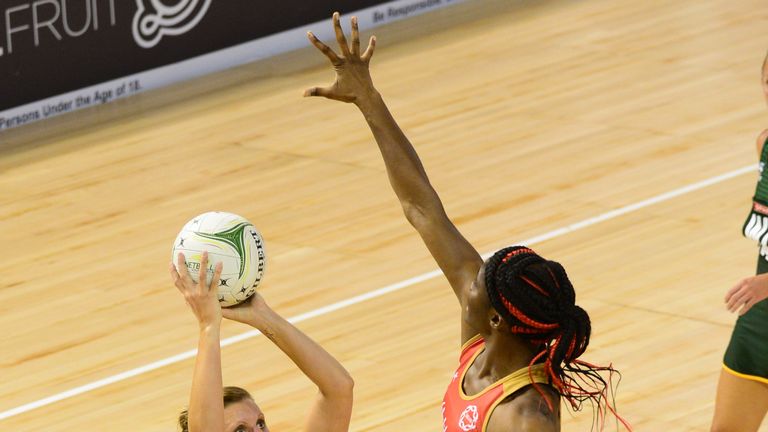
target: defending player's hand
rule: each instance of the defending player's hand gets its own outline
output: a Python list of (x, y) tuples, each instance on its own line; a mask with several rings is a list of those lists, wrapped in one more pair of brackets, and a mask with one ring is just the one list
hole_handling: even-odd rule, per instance
[(729, 290), (725, 297), (725, 301), (727, 305), (727, 309), (731, 312), (735, 312), (739, 309), (739, 315), (743, 315), (755, 304), (767, 298), (768, 298), (768, 273), (755, 276), (749, 277), (742, 280)]
[(345, 102), (359, 104), (376, 94), (369, 71), (369, 63), (374, 52), (376, 40), (374, 35), (370, 38), (369, 45), (364, 53), (360, 54), (360, 43), (357, 17), (352, 17), (351, 21), (352, 27), (352, 43), (350, 47), (340, 24), (340, 16), (337, 11), (333, 16), (333, 24), (341, 55), (339, 55), (317, 38), (312, 32), (308, 32), (309, 41), (328, 58), (336, 71), (336, 81), (329, 87), (314, 87), (306, 90), (303, 96), (320, 96)]
[(179, 253), (177, 259), (178, 272), (171, 262), (169, 269), (174, 284), (184, 296), (185, 300), (192, 310), (198, 321), (201, 329), (207, 327), (220, 325), (222, 317), (221, 307), (218, 300), (218, 285), (222, 270), (222, 263), (217, 264), (211, 283), (207, 284), (208, 253), (204, 251), (201, 261), (197, 284), (192, 280), (188, 272), (184, 255)]
[(222, 311), (224, 318), (250, 325), (256, 327), (259, 322), (260, 318), (263, 318), (265, 313), (268, 309), (268, 307), (262, 296), (257, 292), (249, 299), (235, 306), (231, 307), (223, 308)]

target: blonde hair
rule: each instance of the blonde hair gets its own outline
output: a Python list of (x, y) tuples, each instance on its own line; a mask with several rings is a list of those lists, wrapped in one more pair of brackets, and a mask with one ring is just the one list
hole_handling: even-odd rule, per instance
[[(253, 400), (252, 396), (244, 389), (232, 386), (223, 387), (223, 401), (225, 407), (231, 404), (245, 400)], [(178, 424), (182, 432), (189, 432), (188, 421), (188, 409), (181, 410), (178, 420)]]

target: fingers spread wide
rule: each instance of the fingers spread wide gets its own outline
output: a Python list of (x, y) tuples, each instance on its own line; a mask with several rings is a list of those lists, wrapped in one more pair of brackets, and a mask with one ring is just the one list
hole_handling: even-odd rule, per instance
[(369, 63), (372, 56), (373, 56), (376, 44), (376, 38), (375, 36), (371, 36), (368, 47), (361, 57), (361, 58), (364, 62)]
[(313, 88), (306, 89), (304, 93), (304, 97), (314, 97), (312, 96), (328, 97), (331, 93), (331, 89), (327, 87), (313, 87)]
[(350, 56), (350, 50), (340, 22), (340, 15), (337, 11), (333, 15), (333, 24), (337, 42), (341, 51), (344, 56)]
[(360, 39), (359, 34), (358, 19), (354, 15), (351, 19), (352, 33), (351, 32), (352, 38), (352, 47), (351, 52), (353, 56), (360, 56)]
[(308, 38), (313, 45), (319, 50), (329, 59), (331, 63), (335, 65), (341, 62), (341, 61), (337, 54), (330, 48), (318, 39), (311, 31), (307, 33)]

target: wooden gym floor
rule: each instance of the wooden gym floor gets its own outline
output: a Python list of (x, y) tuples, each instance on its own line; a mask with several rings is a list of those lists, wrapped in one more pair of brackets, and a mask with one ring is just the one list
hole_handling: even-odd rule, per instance
[[(289, 318), (435, 270), (435, 264), (405, 220), (388, 185), (377, 150), (361, 116), (351, 106), (300, 97), (305, 87), (329, 83), (333, 74), (318, 53), (309, 49), (0, 135), (0, 359), (0, 413), (167, 358), (196, 347), (196, 323), (166, 273), (172, 240), (184, 222), (198, 213), (219, 208), (251, 218), (266, 237), (269, 263), (262, 293), (275, 309)], [(475, 0), (376, 30), (380, 44), (373, 63), (374, 80), (417, 148), (454, 221), (483, 254), (756, 163), (754, 139), (767, 123), (758, 77), (767, 42), (768, 9), (759, 0), (631, 0), (547, 1)], [(612, 363), (624, 374), (618, 394), (618, 409), (641, 431), (708, 431), (721, 359), (735, 318), (724, 310), (722, 298), (731, 284), (754, 271), (757, 249), (739, 234), (757, 176), (744, 170), (707, 186), (570, 231), (558, 231), (533, 245), (542, 255), (563, 262), (595, 327), (586, 360)], [(357, 380), (352, 431), (426, 431), (440, 428), (440, 400), (457, 361), (459, 310), (445, 281), (439, 276), (300, 322), (299, 326), (341, 360)], [(193, 359), (186, 359), (0, 421), (0, 431), (170, 431), (188, 396)], [(266, 338), (256, 337), (223, 348), (224, 382), (252, 390), (274, 431), (297, 430), (315, 388)], [(588, 409), (562, 421), (565, 431), (589, 431), (593, 413)], [(240, 335), (246, 328), (227, 322), (224, 336)]]

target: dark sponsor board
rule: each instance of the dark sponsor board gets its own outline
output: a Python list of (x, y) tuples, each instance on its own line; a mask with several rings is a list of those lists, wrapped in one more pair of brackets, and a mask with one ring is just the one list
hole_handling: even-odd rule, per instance
[(135, 94), (268, 57), (308, 45), (304, 31), (310, 28), (322, 39), (330, 41), (334, 38), (331, 26), (323, 24), (334, 10), (358, 15), (361, 29), (367, 29), (463, 1), (459, 0), (399, 0), (357, 1), (331, 0), (305, 5), (296, 0), (289, 0), (279, 6), (250, 4), (237, 9), (247, 2), (239, 0), (8, 0), (8, 4), (0, 4), (0, 102), (0, 131)]
[(3, 0), (0, 4), (0, 111), (89, 86), (170, 64), (328, 18), (333, 11), (350, 12), (385, 3), (387, 0), (282, 0), (278, 1), (250, 0)]

